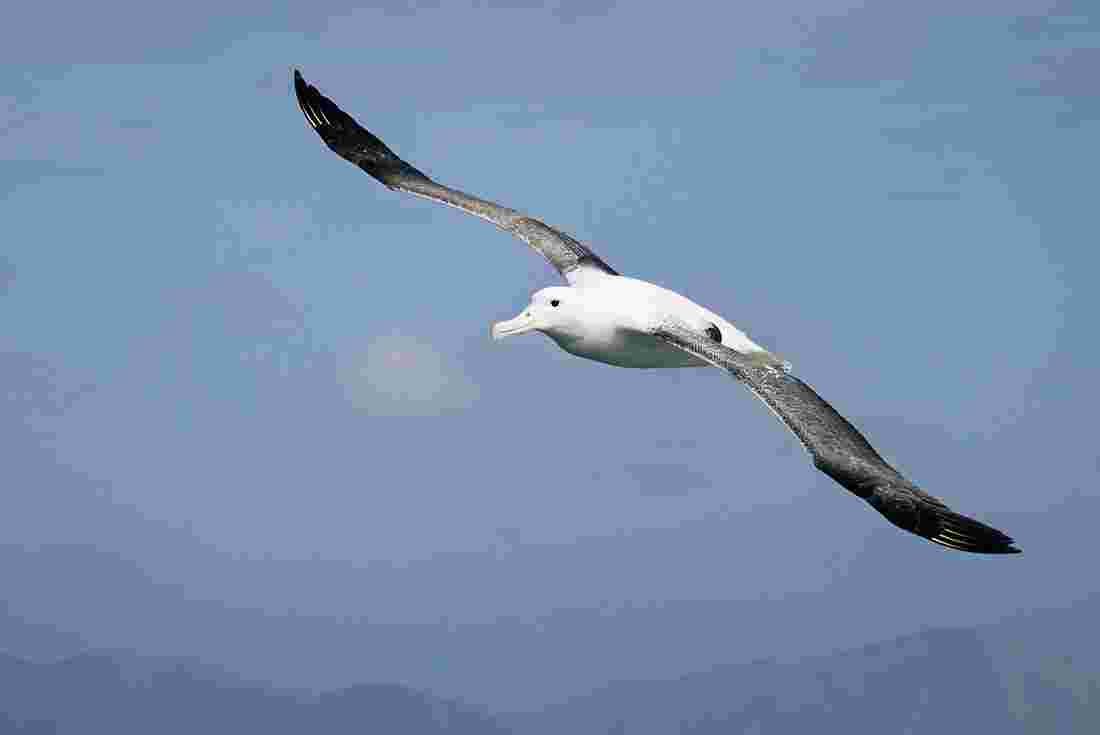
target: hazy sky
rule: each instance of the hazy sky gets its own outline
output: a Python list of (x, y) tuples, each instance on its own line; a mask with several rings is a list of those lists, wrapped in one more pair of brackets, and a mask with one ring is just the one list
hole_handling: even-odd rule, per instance
[[(1098, 510), (1096, 442), (1097, 172), (1100, 168), (1100, 16), (1091, 2), (796, 2), (756, 5), (520, 2), (287, 4), (21, 4), (0, 29), (0, 442), (5, 449), (0, 534), (9, 561), (62, 544), (117, 559), (186, 599), (282, 614), (427, 625), (538, 618), (562, 611), (769, 601), (783, 625), (731, 632), (725, 655), (796, 643), (823, 649), (934, 624), (982, 622), (1025, 609), (1066, 605), (1096, 591), (1089, 513)], [(529, 212), (587, 241), (617, 270), (671, 287), (720, 312), (781, 356), (925, 489), (1017, 538), (1025, 555), (990, 559), (951, 554), (898, 531), (819, 472), (763, 407), (718, 371), (626, 371), (570, 357), (539, 336), (491, 344), (487, 324), (512, 315), (557, 274), (521, 243), (468, 216), (389, 192), (327, 151), (302, 119), (289, 88), (294, 66), (415, 165), (443, 182)], [(88, 594), (116, 600), (112, 625), (88, 631), (89, 643), (133, 644), (126, 584), (57, 565), (48, 580), (28, 567), (4, 600), (15, 614), (78, 629)]]

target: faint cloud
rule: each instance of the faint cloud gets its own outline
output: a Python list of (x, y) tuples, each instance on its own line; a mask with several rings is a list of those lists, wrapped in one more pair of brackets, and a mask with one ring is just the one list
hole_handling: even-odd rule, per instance
[(0, 118), (0, 132), (7, 134), (19, 131), (31, 124), (35, 123), (42, 118), (41, 114), (31, 111), (21, 111), (16, 109), (14, 105), (7, 105), (8, 109), (4, 115)]
[(91, 383), (80, 384), (65, 379), (52, 364), (32, 354), (21, 352), (0, 352), (0, 410), (5, 418), (14, 417), (40, 417), (61, 415), (85, 395), (96, 389)]
[(4, 257), (0, 256), (0, 293), (5, 293), (16, 278), (16, 271), (14, 265)]
[(876, 86), (884, 81), (913, 79), (916, 66), (916, 58), (923, 48), (935, 16), (922, 8), (872, 5), (852, 9), (844, 14), (817, 18), (804, 28), (807, 35), (799, 69), (804, 83), (813, 86), (838, 87), (859, 87)]
[(56, 161), (44, 160), (11, 160), (3, 162), (2, 169), (5, 175), (17, 178), (29, 179), (52, 176), (83, 177), (97, 177), (105, 174), (107, 170), (97, 167), (69, 166)]
[(523, 529), (517, 527), (505, 526), (495, 528), (493, 540), (490, 542), (494, 552), (498, 557), (515, 552), (517, 549), (523, 545)]
[(709, 487), (713, 484), (704, 474), (695, 471), (681, 464), (657, 463), (637, 463), (623, 465), (623, 469), (636, 484), (641, 495), (651, 497), (673, 497), (687, 495), (690, 490)]
[(437, 349), (430, 343), (413, 336), (395, 334), (374, 338), (363, 351), (357, 354), (343, 371), (342, 379), (346, 396), (354, 406), (376, 416), (433, 416), (442, 413), (467, 409), (478, 399), (479, 389), (453, 358)]
[(48, 160), (8, 160), (0, 162), (0, 191), (10, 193), (23, 186), (35, 184), (47, 179), (56, 178), (97, 178), (107, 174), (105, 169), (94, 167), (70, 166)]
[(1009, 26), (1018, 39), (1035, 41), (1046, 40), (1063, 40), (1073, 35), (1095, 31), (1100, 27), (1100, 20), (1089, 14), (1090, 7), (1084, 2), (1072, 1), (1059, 3), (1055, 11), (1042, 15), (1026, 15), (1017, 17)]
[(956, 201), (962, 198), (960, 193), (955, 191), (892, 191), (887, 193), (887, 198), (893, 201), (918, 202), (933, 202)]
[(553, 11), (555, 16), (564, 24), (573, 24), (582, 19), (589, 18), (606, 17), (616, 6), (615, 0), (563, 0), (557, 4)]
[(922, 120), (912, 125), (895, 127), (885, 127), (881, 129), (882, 137), (892, 144), (903, 146), (915, 152), (934, 153), (940, 156), (947, 156), (952, 139), (952, 130), (957, 128), (963, 123), (957, 117), (940, 112), (934, 118)]
[(1100, 46), (1062, 48), (1053, 53), (1037, 56), (1032, 66), (1033, 78), (1024, 83), (1019, 90), (1021, 94), (1052, 98), (1062, 101), (1067, 108), (1060, 121), (1073, 124), (1100, 117), (1100, 97), (1096, 92), (1097, 71), (1100, 67)]
[(786, 54), (770, 48), (761, 48), (758, 52), (758, 61), (761, 65), (770, 66), (777, 66), (782, 67), (791, 65), (791, 61)]
[(943, 175), (945, 183), (956, 185), (960, 184), (970, 173), (970, 169), (960, 166), (955, 167), (944, 168)]
[[(1059, 120), (1072, 125), (1100, 116), (1100, 104), (1095, 93), (1095, 71), (1100, 60), (1100, 49), (1096, 40), (1100, 25), (1092, 4), (1073, 0), (1036, 12), (1035, 4), (1023, 1), (986, 14), (970, 15), (959, 12), (953, 2), (934, 0), (924, 3), (866, 3), (839, 14), (819, 17), (805, 27), (805, 37), (795, 65), (805, 85), (820, 87), (893, 89), (893, 100), (918, 97), (922, 100), (952, 98), (972, 104), (981, 96), (1032, 95), (1062, 100), (1066, 108)], [(775, 53), (761, 54), (761, 64), (777, 61)]]
[(256, 81), (256, 88), (264, 90), (269, 90), (274, 87), (276, 79), (276, 72), (272, 70), (264, 74), (261, 78)]
[(655, 443), (659, 449), (696, 449), (699, 445), (699, 440), (695, 438), (660, 438)]
[(118, 124), (120, 128), (127, 130), (148, 130), (154, 128), (154, 122), (149, 119), (135, 119), (126, 119), (120, 120)]
[(615, 0), (561, 0), (549, 4), (542, 0), (488, 0), (487, 4), (490, 9), (509, 10), (542, 10), (549, 7), (554, 17), (564, 24), (573, 24), (580, 20), (587, 18), (603, 17), (609, 14), (616, 4)]
[(41, 118), (41, 113), (31, 110), (30, 106), (38, 96), (40, 84), (47, 80), (40, 79), (38, 74), (32, 75), (29, 71), (22, 74), (9, 76), (2, 80), (3, 91), (0, 95), (0, 132), (6, 133), (16, 131)]
[(414, 17), (419, 14), (427, 11), (438, 10), (441, 6), (441, 0), (386, 0), (375, 4), (374, 9), (381, 11), (385, 16), (397, 18), (404, 17)]

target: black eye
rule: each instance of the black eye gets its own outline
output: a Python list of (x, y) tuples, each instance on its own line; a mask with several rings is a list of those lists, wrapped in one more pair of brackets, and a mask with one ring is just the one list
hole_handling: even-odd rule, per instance
[(552, 299), (549, 304), (553, 307), (558, 307), (560, 304), (560, 300), (556, 299)]

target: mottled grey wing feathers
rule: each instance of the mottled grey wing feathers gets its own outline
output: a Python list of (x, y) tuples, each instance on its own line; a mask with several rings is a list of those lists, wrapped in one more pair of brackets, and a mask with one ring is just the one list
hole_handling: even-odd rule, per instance
[(686, 326), (671, 321), (654, 328), (655, 336), (730, 373), (759, 397), (797, 437), (809, 452), (816, 467), (856, 495), (866, 500), (894, 525), (941, 545), (963, 551), (998, 554), (1019, 552), (1011, 538), (994, 528), (953, 512), (939, 499), (923, 491), (888, 464), (853, 426), (809, 386), (796, 377), (777, 367), (757, 365), (735, 351)]
[(329, 148), (391, 189), (406, 192), (462, 210), (486, 220), (521, 239), (546, 258), (568, 280), (576, 271), (589, 269), (610, 275), (619, 275), (586, 246), (572, 237), (520, 212), (439, 184), (400, 158), (378, 138), (360, 125), (332, 101), (303, 79), (297, 69), (294, 73), (295, 94), (300, 108), (309, 123)]

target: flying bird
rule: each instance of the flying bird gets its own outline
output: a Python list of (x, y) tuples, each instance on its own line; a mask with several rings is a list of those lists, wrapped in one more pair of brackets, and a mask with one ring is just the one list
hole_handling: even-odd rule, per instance
[(1020, 553), (1013, 540), (1001, 531), (950, 510), (944, 502), (920, 489), (883, 459), (853, 425), (792, 372), (789, 364), (756, 343), (730, 322), (674, 292), (648, 282), (621, 275), (584, 244), (565, 233), (523, 213), (440, 184), (405, 161), (294, 70), (294, 86), (298, 103), (307, 121), (331, 150), (392, 190), (405, 192), (474, 214), (519, 238), (549, 261), (568, 284), (538, 290), (517, 317), (491, 325), (491, 336), (496, 339), (538, 330), (571, 354), (616, 366), (639, 368), (719, 367), (750, 389), (802, 443), (817, 468), (870, 505), (895, 526), (945, 547), (963, 551), (993, 554)]

